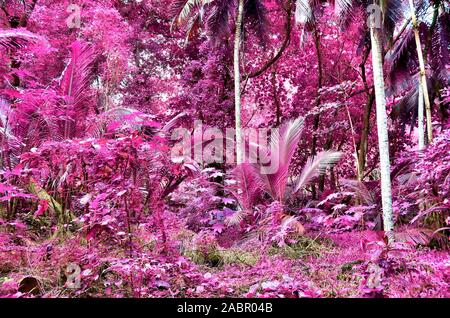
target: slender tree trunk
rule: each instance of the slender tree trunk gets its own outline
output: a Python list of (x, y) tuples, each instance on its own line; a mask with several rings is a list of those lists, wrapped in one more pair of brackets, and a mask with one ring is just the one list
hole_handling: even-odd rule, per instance
[(346, 105), (346, 111), (349, 122), (349, 123), (351, 130), (352, 139), (355, 157), (356, 160), (355, 165), (358, 178), (358, 181), (360, 181), (359, 178), (360, 173), (359, 170), (359, 163), (358, 150), (355, 139), (355, 132), (349, 109), (348, 110), (348, 105)]
[(411, 16), (414, 29), (414, 33), (417, 50), (418, 57), (420, 70), (420, 76), (419, 85), (421, 85), (425, 104), (426, 111), (427, 131), (427, 137), (428, 143), (432, 143), (433, 137), (432, 132), (431, 109), (427, 85), (424, 61), (418, 27), (414, 6), (413, 0), (409, 0), (409, 3), (411, 12)]
[(373, 90), (371, 94), (370, 92), (365, 106), (363, 117), (363, 126), (361, 134), (361, 139), (359, 144), (358, 157), (358, 181), (363, 181), (365, 168), (367, 151), (368, 147), (368, 137), (370, 129), (370, 116), (375, 96)]
[(236, 161), (239, 166), (243, 161), (242, 137), (241, 124), (241, 103), (240, 80), (240, 49), (241, 35), (244, 3), (244, 0), (239, 0), (237, 15), (236, 20), (236, 26), (234, 44), (234, 75), (235, 105), (235, 119), (236, 141)]
[[(330, 150), (332, 146), (333, 139), (333, 135), (332, 134), (328, 134), (327, 139), (323, 148), (324, 151)], [(325, 187), (325, 174), (323, 174), (319, 176), (318, 184), (318, 188), (319, 192), (323, 192)]]
[(390, 174), (389, 144), (385, 95), (385, 90), (383, 74), (382, 44), (380, 28), (372, 27), (370, 29), (372, 52), (372, 58), (375, 96), (378, 138), (380, 157), (381, 189), (383, 216), (384, 231), (389, 239), (389, 241), (393, 241), (393, 221), (392, 198)]
[[(313, 32), (314, 41), (315, 45), (318, 67), (318, 78), (317, 89), (316, 106), (317, 110), (320, 105), (321, 101), (321, 95), (320, 91), (322, 87), (323, 78), (322, 55), (320, 44), (320, 35), (318, 30), (315, 25)], [(312, 143), (312, 153), (313, 157), (316, 153), (317, 136), (314, 134)], [(320, 116), (316, 115), (314, 118), (314, 133), (316, 133), (320, 122)]]
[(271, 82), (273, 90), (273, 96), (276, 109), (276, 126), (279, 127), (281, 123), (281, 115), (282, 117), (281, 108), (280, 101), (279, 101), (276, 83), (276, 72), (275, 63), (272, 67), (271, 80)]
[(367, 97), (367, 101), (365, 105), (363, 116), (363, 125), (359, 144), (357, 152), (357, 180), (361, 182), (364, 178), (364, 174), (366, 162), (366, 158), (368, 146), (368, 137), (370, 129), (370, 117), (375, 96), (374, 90), (370, 91), (367, 81), (366, 74), (366, 64), (368, 57), (370, 53), (370, 47), (367, 47), (360, 65), (361, 71), (361, 76), (364, 86)]
[(424, 118), (423, 114), (424, 110), (424, 102), (423, 93), (421, 85), (419, 85), (418, 104), (418, 147), (421, 152), (424, 148), (425, 147), (424, 132), (424, 121), (423, 123)]
[[(320, 36), (319, 31), (316, 24), (314, 24), (313, 34), (316, 51), (318, 66), (318, 79), (317, 90), (316, 107), (318, 111), (321, 101), (321, 93), (320, 91), (322, 87), (323, 77), (322, 58), (322, 54), (320, 44)], [(313, 134), (311, 150), (311, 155), (314, 156), (317, 154), (317, 135), (316, 135), (320, 122), (320, 114), (314, 115), (313, 130)], [(311, 187), (313, 200), (317, 195), (314, 183)]]

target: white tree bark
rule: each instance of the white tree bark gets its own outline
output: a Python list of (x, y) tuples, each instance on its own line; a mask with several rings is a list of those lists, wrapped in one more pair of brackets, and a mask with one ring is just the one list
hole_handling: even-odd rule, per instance
[(383, 74), (382, 47), (380, 28), (375, 27), (370, 27), (372, 50), (372, 58), (374, 82), (376, 108), (377, 126), (380, 160), (381, 190), (383, 215), (384, 231), (391, 242), (393, 239), (393, 221), (392, 198), (390, 174), (389, 144), (385, 95), (385, 90)]
[(241, 102), (240, 79), (240, 49), (241, 35), (243, 14), (244, 4), (244, 0), (239, 0), (238, 9), (236, 20), (236, 26), (234, 44), (234, 79), (235, 101), (235, 119), (236, 141), (236, 163), (240, 165), (243, 161), (242, 136), (241, 123)]
[(426, 111), (427, 131), (427, 137), (428, 143), (431, 143), (433, 139), (432, 128), (431, 109), (427, 85), (424, 61), (419, 33), (417, 21), (414, 6), (413, 0), (409, 0), (409, 2), (411, 13), (411, 17), (414, 29), (415, 40), (417, 51), (420, 71), (419, 76), (419, 85), (421, 85), (425, 104)]
[(420, 85), (419, 84), (418, 104), (418, 145), (419, 151), (423, 150), (425, 146), (424, 138), (424, 113), (423, 115), (424, 109), (424, 102), (422, 86)]

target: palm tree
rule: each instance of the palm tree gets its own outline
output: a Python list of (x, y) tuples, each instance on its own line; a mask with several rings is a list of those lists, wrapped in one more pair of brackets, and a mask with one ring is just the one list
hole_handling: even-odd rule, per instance
[[(419, 30), (415, 10), (413, 0), (409, 0), (409, 4), (410, 6), (412, 23), (413, 23), (415, 41), (417, 50), (417, 55), (419, 62), (420, 71), (419, 72), (419, 104), (425, 102), (426, 115), (427, 127), (427, 133), (428, 143), (431, 143), (433, 138), (432, 134), (431, 108), (428, 90), (425, 69), (424, 58), (419, 34)], [(420, 96), (420, 95), (423, 95), (423, 101)], [(419, 111), (419, 116), (421, 116), (420, 113), (420, 108)], [(419, 127), (421, 124), (419, 119), (419, 121)]]
[(79, 41), (74, 41), (71, 46), (71, 59), (65, 70), (61, 80), (59, 89), (64, 100), (60, 105), (66, 109), (66, 117), (63, 121), (63, 134), (64, 139), (69, 139), (75, 137), (80, 120), (86, 116), (88, 108), (89, 88), (94, 78), (93, 65), (96, 56), (94, 51), (90, 45)]
[(236, 162), (239, 166), (243, 161), (242, 136), (241, 123), (241, 93), (240, 82), (241, 78), (240, 73), (240, 50), (241, 38), (242, 24), (244, 5), (244, 0), (239, 0), (237, 13), (235, 30), (234, 47), (234, 79), (235, 101), (235, 121), (236, 143)]
[[(432, 139), (432, 133), (431, 112), (432, 102), (436, 97), (442, 99), (440, 90), (449, 85), (449, 78), (446, 66), (450, 61), (450, 56), (448, 51), (450, 28), (448, 23), (450, 14), (445, 8), (445, 2), (440, 0), (431, 0), (416, 6), (409, 0), (409, 7), (412, 15), (407, 21), (407, 27), (387, 57), (388, 62), (388, 75), (391, 88), (394, 92), (399, 88), (403, 90), (405, 86), (413, 86), (403, 98), (395, 105), (391, 114), (394, 119), (400, 119), (403, 125), (409, 123), (413, 127), (416, 118), (421, 117), (423, 110), (419, 110), (425, 101), (427, 129), (427, 138), (428, 144)], [(445, 103), (441, 103), (440, 110), (443, 119), (446, 119)], [(419, 144), (423, 144), (422, 133), (419, 132)], [(425, 75), (425, 65), (429, 66), (428, 71)], [(410, 75), (417, 72), (417, 78)], [(419, 131), (422, 124), (419, 119)], [(429, 20), (429, 13), (433, 17)], [(421, 43), (423, 43), (423, 52)]]
[[(233, 10), (236, 4), (237, 6), (235, 18), (234, 55), (233, 63), (234, 67), (235, 114), (236, 152), (236, 161), (238, 165), (242, 163), (244, 159), (244, 150), (242, 146), (241, 111), (241, 91), (240, 56), (242, 40), (242, 32), (245, 20), (252, 22), (251, 25), (261, 37), (265, 22), (265, 9), (262, 0), (236, 0), (219, 0), (175, 0), (172, 4), (172, 8), (174, 17), (173, 21), (173, 25), (179, 25), (189, 21), (189, 25), (187, 39), (191, 38), (195, 35), (203, 21), (204, 10), (210, 7), (212, 8), (211, 15), (208, 17), (207, 22), (211, 37), (216, 41), (220, 39), (226, 34), (229, 27), (229, 19), (233, 14)], [(192, 14), (195, 8), (197, 13)]]
[[(370, 13), (367, 20), (369, 23), (369, 33), (372, 56), (372, 60), (374, 83), (373, 95), (376, 105), (377, 128), (380, 160), (381, 186), (384, 230), (390, 241), (393, 239), (393, 225), (394, 227), (392, 204), (392, 196), (390, 174), (389, 143), (385, 95), (385, 87), (383, 71), (383, 65), (385, 52), (383, 43), (387, 43), (390, 47), (395, 41), (393, 35), (395, 27), (401, 16), (402, 8), (401, 1), (397, 0), (360, 0), (356, 1), (348, 0), (334, 0), (334, 4), (342, 25), (348, 25), (354, 16), (353, 13), (357, 7), (362, 8), (365, 13)], [(363, 130), (367, 137), (369, 118), (370, 114), (364, 114), (365, 126)], [(368, 94), (368, 103), (366, 109), (370, 112), (370, 106), (373, 101), (372, 97)], [(366, 147), (366, 141), (361, 140), (361, 146)], [(366, 52), (365, 58), (367, 58), (370, 50), (369, 47)], [(364, 158), (359, 158), (358, 162), (365, 162)], [(362, 38), (366, 38), (366, 29), (363, 34)], [(365, 81), (366, 91), (368, 88)], [(372, 8), (372, 13), (368, 10)], [(380, 22), (377, 26), (375, 22)], [(362, 69), (364, 72), (364, 65)]]
[(293, 196), (310, 184), (312, 180), (322, 175), (326, 172), (326, 168), (331, 167), (341, 158), (342, 153), (331, 151), (323, 151), (308, 159), (305, 164), (299, 175), (291, 180), (289, 180), (289, 168), (301, 137), (304, 126), (304, 118), (297, 118), (299, 119), (289, 121), (285, 123), (279, 128), (277, 133), (272, 133), (269, 145), (270, 149), (262, 149), (262, 153), (266, 153), (269, 157), (271, 167), (278, 167), (273, 172), (271, 168), (267, 169), (264, 165), (260, 165), (258, 168), (266, 190), (274, 200), (284, 204), (289, 194)]
[(299, 143), (304, 126), (304, 118), (299, 118), (287, 122), (281, 125), (276, 131), (271, 134), (269, 145), (254, 145), (259, 148), (259, 152), (263, 157), (261, 161), (266, 162), (268, 158), (270, 162), (269, 166), (265, 163), (260, 162), (253, 164), (245, 162), (237, 166), (234, 170), (232, 174), (237, 183), (234, 189), (229, 190), (237, 200), (240, 206), (239, 210), (233, 218), (233, 222), (242, 220), (244, 216), (249, 215), (262, 191), (266, 193), (283, 208), (290, 197), (294, 197), (310, 185), (313, 180), (325, 174), (327, 168), (332, 167), (340, 160), (342, 153), (333, 151), (323, 151), (308, 159), (298, 175), (294, 176), (290, 176), (290, 165)]
[[(384, 231), (391, 242), (393, 239), (393, 228), (394, 224), (393, 220), (392, 199), (390, 172), (389, 143), (387, 121), (385, 93), (385, 89), (383, 71), (383, 46), (381, 29), (372, 23), (370, 26), (370, 35), (372, 50), (372, 59), (373, 71), (376, 108), (377, 125), (380, 161), (381, 187)], [(378, 2), (375, 0), (373, 4), (379, 4), (381, 9), (381, 22), (384, 18), (384, 0)]]

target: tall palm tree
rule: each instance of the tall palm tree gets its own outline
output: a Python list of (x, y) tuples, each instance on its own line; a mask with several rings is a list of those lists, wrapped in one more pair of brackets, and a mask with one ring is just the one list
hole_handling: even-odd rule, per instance
[[(400, 119), (403, 125), (410, 124), (412, 130), (415, 120), (423, 114), (418, 108), (423, 107), (422, 103), (425, 101), (427, 129), (427, 139), (428, 143), (432, 141), (432, 126), (431, 122), (432, 102), (436, 97), (442, 98), (440, 90), (450, 85), (448, 71), (446, 67), (450, 62), (450, 57), (448, 49), (450, 34), (450, 13), (446, 6), (446, 2), (441, 0), (430, 0), (415, 4), (408, 0), (410, 16), (407, 27), (387, 57), (388, 75), (391, 89), (395, 91), (399, 88), (403, 91), (405, 87), (412, 87), (402, 99), (395, 105), (391, 114), (394, 119)], [(447, 117), (445, 103), (441, 103), (439, 110), (444, 121)], [(419, 134), (419, 143), (422, 143), (421, 136)], [(417, 73), (417, 78), (410, 75)], [(425, 97), (423, 102), (420, 96)], [(419, 120), (419, 129), (422, 124)], [(426, 65), (428, 70), (425, 75)], [(425, 98), (428, 92), (429, 98)]]
[[(377, 124), (379, 150), (380, 158), (381, 190), (383, 214), (384, 231), (391, 242), (393, 238), (393, 228), (394, 224), (393, 220), (392, 199), (390, 172), (389, 143), (387, 121), (385, 93), (385, 89), (383, 71), (383, 46), (381, 29), (373, 23), (370, 26), (370, 35), (372, 50), (372, 59), (375, 96)], [(385, 0), (375, 0), (374, 3), (380, 6), (381, 21), (383, 21), (385, 12)]]
[[(244, 20), (248, 21), (261, 38), (266, 21), (265, 14), (265, 8), (262, 0), (176, 0), (172, 2), (173, 16), (174, 14), (173, 25), (179, 25), (189, 20), (188, 34), (187, 39), (191, 38), (198, 30), (203, 22), (204, 11), (210, 8), (212, 12), (207, 19), (207, 23), (211, 37), (216, 41), (222, 38), (228, 32), (230, 21), (236, 7), (235, 14), (234, 25), (235, 29), (234, 44), (234, 57), (233, 61), (234, 67), (235, 114), (236, 146), (236, 160), (238, 165), (242, 163), (244, 159), (244, 150), (242, 146), (241, 111), (241, 91), (240, 56), (242, 40), (242, 33), (244, 25)], [(196, 10), (196, 13), (191, 13)]]
[[(367, 21), (370, 24), (368, 29), (372, 56), (372, 60), (374, 83), (374, 97), (376, 105), (376, 110), (377, 126), (380, 162), (381, 186), (384, 230), (391, 242), (393, 238), (393, 228), (394, 226), (392, 204), (392, 196), (390, 174), (389, 144), (385, 95), (385, 87), (383, 71), (384, 53), (385, 55), (384, 44), (391, 46), (394, 41), (393, 36), (394, 30), (401, 17), (402, 5), (400, 0), (360, 0), (356, 1), (348, 0), (333, 0), (339, 18), (342, 25), (348, 25), (354, 16), (353, 12), (355, 12), (357, 7), (362, 8), (364, 13), (369, 14)], [(364, 34), (362, 38), (367, 36)], [(370, 111), (370, 107), (366, 108)]]
[(236, 161), (237, 165), (241, 164), (244, 160), (243, 155), (242, 141), (241, 118), (241, 97), (240, 78), (241, 80), (240, 71), (240, 49), (241, 39), (242, 23), (244, 7), (244, 0), (239, 0), (238, 4), (238, 8), (236, 20), (235, 30), (234, 47), (234, 78), (235, 100), (235, 122), (236, 144)]
[[(430, 101), (428, 91), (425, 69), (424, 58), (420, 38), (418, 25), (413, 0), (409, 0), (411, 15), (414, 31), (414, 36), (416, 45), (418, 61), (419, 61), (419, 100), (419, 104), (425, 102), (426, 115), (427, 129), (427, 135), (428, 143), (431, 143), (433, 139), (432, 132), (431, 109)], [(423, 95), (423, 101), (420, 97), (420, 95)], [(420, 115), (420, 109), (419, 111), (419, 117)], [(419, 123), (420, 126), (420, 120)]]

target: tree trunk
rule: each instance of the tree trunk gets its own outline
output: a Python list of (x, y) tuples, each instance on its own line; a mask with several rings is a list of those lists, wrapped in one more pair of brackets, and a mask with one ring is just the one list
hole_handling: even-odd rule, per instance
[(424, 138), (424, 124), (423, 120), (424, 118), (423, 114), (424, 108), (424, 102), (423, 93), (421, 85), (419, 85), (418, 104), (418, 145), (419, 151), (423, 151), (425, 143)]
[(361, 139), (359, 144), (358, 159), (358, 181), (363, 181), (366, 161), (366, 157), (368, 146), (368, 137), (370, 129), (370, 116), (372, 109), (373, 102), (375, 98), (374, 92), (369, 93), (367, 102), (366, 103), (363, 116), (363, 126), (361, 134)]
[(287, 0), (283, 7), (286, 13), (285, 34), (284, 40), (280, 48), (276, 54), (261, 68), (257, 71), (251, 73), (247, 75), (248, 78), (252, 78), (260, 76), (280, 59), (287, 47), (289, 46), (291, 37), (292, 30), (292, 26), (291, 19), (293, 8), (293, 4), (294, 0)]
[(365, 105), (363, 116), (363, 125), (360, 139), (357, 151), (357, 180), (361, 182), (364, 178), (364, 174), (366, 161), (366, 157), (368, 146), (368, 137), (370, 129), (370, 117), (375, 96), (374, 90), (370, 91), (367, 81), (366, 74), (366, 64), (368, 57), (370, 53), (370, 47), (366, 47), (362, 61), (360, 65), (361, 71), (361, 76), (364, 86), (365, 91), (367, 96), (367, 101)]
[(371, 27), (370, 30), (372, 50), (372, 58), (375, 96), (378, 138), (380, 157), (381, 191), (382, 200), (383, 218), (384, 230), (390, 242), (393, 241), (393, 221), (392, 198), (390, 174), (389, 144), (385, 95), (385, 90), (383, 74), (382, 49), (381, 28)]
[[(313, 34), (315, 47), (316, 51), (318, 66), (318, 82), (317, 87), (316, 108), (318, 112), (321, 101), (321, 91), (323, 79), (322, 56), (321, 48), (320, 44), (321, 42), (319, 31), (316, 24), (314, 22), (314, 27)], [(311, 156), (315, 156), (317, 153), (317, 132), (320, 122), (320, 112), (314, 116), (313, 127), (313, 134), (311, 150)], [(311, 187), (312, 195), (313, 199), (317, 197), (316, 188), (313, 183)]]
[[(331, 149), (332, 144), (333, 140), (333, 136), (332, 134), (328, 134), (327, 139), (323, 148), (324, 151), (327, 151)], [(319, 177), (318, 184), (318, 188), (319, 192), (323, 192), (325, 187), (325, 174), (321, 174)]]
[(276, 109), (276, 127), (279, 127), (281, 123), (281, 115), (282, 117), (281, 111), (281, 107), (280, 102), (278, 96), (277, 88), (276, 83), (276, 72), (275, 63), (272, 67), (271, 80), (271, 82), (273, 90), (273, 94), (274, 102)]
[(431, 107), (429, 98), (425, 71), (424, 60), (419, 33), (417, 21), (414, 7), (413, 0), (409, 0), (409, 3), (411, 11), (411, 15), (414, 31), (415, 40), (417, 49), (418, 58), (419, 62), (420, 72), (419, 77), (420, 75), (419, 85), (421, 85), (425, 104), (426, 111), (427, 131), (427, 139), (429, 144), (433, 141), (432, 131)]
[(244, 0), (239, 0), (239, 2), (236, 20), (236, 26), (234, 44), (234, 78), (235, 86), (234, 84), (235, 96), (235, 119), (236, 141), (236, 162), (239, 166), (243, 161), (242, 137), (241, 124), (241, 103), (240, 80), (240, 44), (241, 40), (242, 20), (243, 16)]

